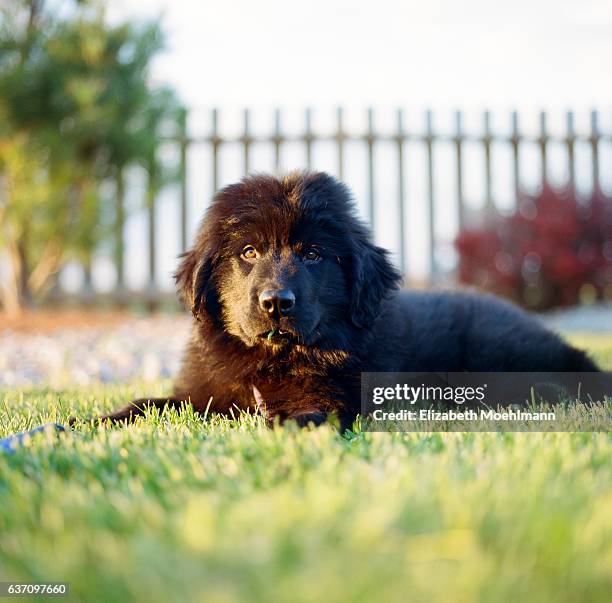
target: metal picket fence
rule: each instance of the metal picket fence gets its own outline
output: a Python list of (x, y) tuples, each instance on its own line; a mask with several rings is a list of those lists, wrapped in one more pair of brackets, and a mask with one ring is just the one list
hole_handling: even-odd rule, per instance
[[(220, 185), (221, 151), (224, 145), (241, 145), (242, 171), (245, 175), (251, 170), (253, 145), (261, 143), (271, 145), (275, 172), (280, 169), (283, 147), (290, 143), (304, 145), (305, 165), (299, 167), (310, 168), (313, 163), (314, 146), (320, 142), (333, 143), (335, 150), (337, 175), (342, 179), (345, 172), (345, 150), (348, 143), (361, 143), (366, 153), (366, 174), (367, 180), (366, 219), (374, 226), (377, 202), (375, 182), (378, 167), (375, 158), (375, 150), (380, 143), (394, 146), (397, 197), (394, 201), (399, 242), (398, 264), (402, 271), (407, 272), (405, 219), (408, 203), (406, 181), (406, 149), (408, 144), (420, 144), (425, 152), (427, 223), (427, 254), (430, 276), (434, 279), (438, 270), (436, 264), (436, 231), (434, 206), (436, 202), (436, 147), (442, 143), (454, 149), (454, 167), (447, 177), (454, 180), (455, 199), (445, 200), (456, 214), (458, 230), (466, 226), (466, 202), (464, 184), (466, 163), (464, 150), (467, 143), (480, 146), (484, 163), (484, 197), (486, 210), (495, 211), (492, 160), (492, 146), (502, 143), (511, 150), (513, 193), (517, 204), (522, 190), (521, 153), (525, 144), (536, 145), (540, 159), (540, 182), (548, 182), (549, 146), (553, 143), (564, 146), (567, 164), (567, 186), (575, 186), (576, 170), (575, 150), (577, 143), (586, 144), (590, 147), (593, 188), (600, 186), (600, 144), (612, 141), (612, 135), (600, 132), (598, 113), (594, 110), (590, 115), (590, 133), (576, 134), (574, 112), (568, 112), (565, 117), (565, 132), (562, 136), (549, 134), (547, 112), (539, 114), (539, 131), (535, 136), (521, 133), (519, 114), (515, 112), (510, 115), (511, 131), (503, 135), (492, 131), (490, 112), (483, 112), (480, 133), (476, 135), (465, 132), (463, 113), (455, 112), (453, 133), (440, 133), (435, 130), (432, 112), (426, 111), (424, 131), (419, 132), (408, 130), (405, 125), (405, 110), (396, 110), (394, 132), (380, 133), (375, 126), (375, 113), (373, 109), (367, 110), (366, 131), (357, 135), (346, 130), (344, 109), (338, 108), (335, 115), (335, 132), (324, 135), (313, 129), (313, 111), (306, 109), (303, 115), (303, 131), (297, 135), (285, 133), (282, 126), (283, 115), (279, 109), (274, 111), (273, 127), (267, 135), (255, 135), (251, 130), (251, 111), (243, 110), (241, 134), (231, 137), (223, 136), (219, 129), (220, 112), (214, 108), (210, 114), (210, 129), (204, 136), (188, 132), (188, 113), (183, 111), (178, 124), (178, 134), (163, 138), (164, 143), (178, 146), (179, 177), (177, 203), (180, 248), (185, 251), (189, 244), (189, 186), (188, 156), (196, 146), (205, 145), (210, 149), (210, 164), (201, 166), (201, 170), (209, 170), (212, 193)], [(156, 279), (158, 248), (156, 216), (156, 194), (150, 185), (147, 190), (146, 212), (148, 238), (147, 251), (148, 288), (142, 292), (131, 291), (126, 284), (125, 269), (125, 181), (120, 173), (116, 183), (115, 237), (113, 262), (116, 270), (115, 291), (111, 296), (124, 301), (131, 296), (143, 295), (152, 306), (163, 296)], [(90, 270), (85, 270), (85, 289), (90, 288)]]

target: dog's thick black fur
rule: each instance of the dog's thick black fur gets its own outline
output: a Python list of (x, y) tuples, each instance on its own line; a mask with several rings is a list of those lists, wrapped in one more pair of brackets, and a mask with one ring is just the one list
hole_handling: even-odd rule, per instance
[(138, 400), (106, 418), (114, 420), (130, 419), (148, 406), (176, 405), (188, 399), (198, 411), (227, 413), (234, 404), (243, 409), (262, 406), (270, 419), (320, 422), (334, 410), (348, 427), (360, 410), (360, 371), (594, 371), (598, 369), (584, 353), (568, 345), (521, 310), (488, 294), (398, 291), (400, 276), (390, 263), (386, 251), (374, 245), (366, 227), (357, 218), (349, 189), (325, 173), (294, 173), (282, 179), (266, 176), (251, 176), (218, 192), (205, 216), (192, 248), (183, 256), (176, 277), (180, 295), (195, 317), (192, 335), (170, 400)]

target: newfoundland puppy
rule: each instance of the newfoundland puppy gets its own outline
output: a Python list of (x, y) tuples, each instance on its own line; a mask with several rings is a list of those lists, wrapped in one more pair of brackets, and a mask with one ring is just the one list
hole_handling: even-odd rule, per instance
[(151, 406), (160, 407), (190, 402), (197, 411), (228, 413), (233, 406), (243, 409), (261, 409), (270, 420), (294, 419), (300, 424), (322, 423), (330, 412), (338, 413), (342, 425), (349, 428), (360, 409), (360, 373), (364, 371), (597, 371), (596, 367), (583, 352), (571, 347), (519, 309), (492, 296), (466, 293), (398, 291), (402, 278), (390, 262), (386, 251), (372, 243), (370, 232), (357, 217), (348, 187), (324, 173), (298, 172), (279, 179), (268, 175), (251, 176), (218, 192), (204, 218), (192, 248), (183, 255), (176, 276), (179, 293), (196, 318), (171, 398), (138, 400), (104, 418), (115, 421), (128, 420)]

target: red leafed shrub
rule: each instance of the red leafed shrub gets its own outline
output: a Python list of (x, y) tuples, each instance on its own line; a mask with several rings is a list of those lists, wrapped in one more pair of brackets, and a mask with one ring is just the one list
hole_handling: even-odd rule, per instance
[(513, 215), (496, 218), (484, 228), (463, 230), (454, 243), (460, 255), (459, 270), (459, 281), (499, 294), (531, 309), (540, 310), (575, 304), (584, 299), (601, 299), (610, 297), (612, 290), (612, 199), (597, 191), (588, 199), (580, 199), (573, 190), (556, 190), (547, 186), (535, 197), (525, 196), (520, 201), (518, 211)]

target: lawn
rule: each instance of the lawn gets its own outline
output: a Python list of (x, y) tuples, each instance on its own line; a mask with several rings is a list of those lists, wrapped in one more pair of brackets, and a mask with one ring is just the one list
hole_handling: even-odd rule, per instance
[[(203, 422), (191, 412), (155, 414), (128, 429), (79, 426), (78, 431), (60, 438), (41, 436), (12, 455), (0, 455), (0, 580), (69, 582), (73, 601), (317, 602), (358, 601), (404, 602), (521, 601), (608, 601), (612, 587), (612, 440), (609, 433), (447, 433), (372, 434), (359, 432), (343, 439), (327, 426), (311, 431), (288, 428), (268, 430), (254, 417)], [(166, 393), (169, 383), (98, 387), (62, 392), (40, 389), (3, 391), (0, 397), (0, 437), (49, 421), (64, 422), (72, 412), (82, 416), (118, 406), (133, 397)], [(575, 341), (590, 348), (603, 366), (612, 369), (612, 337), (584, 336)]]

